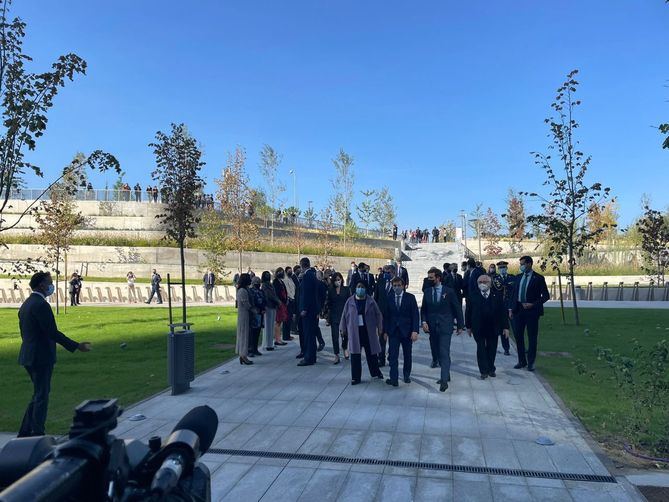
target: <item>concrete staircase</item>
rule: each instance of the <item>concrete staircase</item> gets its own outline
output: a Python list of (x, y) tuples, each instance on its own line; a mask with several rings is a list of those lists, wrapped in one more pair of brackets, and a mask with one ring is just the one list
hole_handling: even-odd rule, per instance
[(427, 271), (432, 267), (436, 267), (442, 270), (445, 262), (451, 263), (455, 262), (459, 264), (464, 260), (464, 248), (460, 243), (429, 243), (409, 244), (407, 248), (404, 252), (410, 259), (402, 263), (409, 275), (409, 281), (410, 285), (408, 291), (416, 295), (419, 305), (422, 298), (422, 292), (421, 290), (423, 278), (427, 276)]

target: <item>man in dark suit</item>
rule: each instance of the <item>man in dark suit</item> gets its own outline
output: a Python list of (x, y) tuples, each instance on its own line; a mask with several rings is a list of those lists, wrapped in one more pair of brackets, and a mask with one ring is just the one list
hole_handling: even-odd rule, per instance
[[(385, 270), (377, 283), (374, 298), (377, 303), (382, 314), (385, 318), (389, 304), (389, 296), (392, 292), (392, 281), (394, 277), (394, 267), (390, 265), (386, 265), (383, 270)], [(380, 334), (379, 339), (381, 350), (378, 357), (379, 361), (379, 367), (384, 367), (386, 363), (386, 338)]]
[(204, 295), (204, 299), (206, 303), (213, 303), (213, 289), (215, 286), (215, 276), (209, 268), (203, 277)]
[(407, 269), (401, 265), (401, 261), (398, 261), (395, 270), (394, 276), (402, 279), (404, 284), (405, 289), (407, 289), (409, 285), (409, 277)]
[(158, 274), (156, 269), (153, 269), (151, 279), (151, 295), (145, 303), (150, 304), (154, 295), (157, 295), (157, 304), (163, 304), (160, 288), (160, 284), (162, 280), (160, 274)]
[[(358, 264), (358, 268), (356, 272), (352, 274), (350, 285), (356, 286), (359, 282), (363, 282), (366, 285), (367, 295), (373, 297), (375, 290), (375, 282), (374, 275), (369, 273), (369, 266), (362, 262)], [(352, 288), (352, 294), (354, 294), (355, 287)]]
[(18, 359), (18, 364), (24, 366), (33, 384), (33, 394), (23, 418), (18, 437), (40, 436), (45, 434), (45, 424), (47, 413), (51, 378), (56, 360), (56, 343), (60, 344), (67, 350), (71, 352), (78, 350), (86, 353), (91, 349), (88, 342), (80, 343), (73, 341), (58, 330), (52, 310), (46, 298), (52, 295), (54, 291), (53, 281), (50, 274), (45, 272), (38, 272), (30, 279), (30, 286), (32, 293), (21, 306), (18, 313), (22, 341)]
[(384, 316), (384, 338), (388, 340), (389, 350), (388, 358), (390, 369), (390, 378), (386, 380), (387, 384), (398, 387), (398, 372), (399, 349), (401, 345), (403, 354), (403, 379), (406, 384), (411, 382), (410, 376), (412, 367), (412, 344), (418, 339), (419, 323), (419, 312), (415, 296), (405, 291), (403, 282), (401, 278), (397, 277), (392, 280), (392, 290), (388, 297), (388, 306)]
[[(508, 306), (509, 316), (513, 323), (518, 355), (518, 363), (513, 368), (520, 369), (526, 366), (529, 371), (534, 371), (537, 349), (539, 319), (544, 313), (543, 304), (551, 298), (544, 277), (532, 269), (533, 261), (530, 256), (522, 256), (520, 260), (520, 274), (515, 277), (509, 298)], [(526, 358), (524, 334), (526, 328), (528, 335), (528, 352)]]
[(469, 335), (473, 335), (477, 345), (477, 360), (481, 378), (496, 377), (496, 371), (495, 362), (498, 338), (500, 334), (508, 340), (509, 332), (509, 321), (503, 296), (503, 292), (492, 287), (492, 281), (489, 275), (481, 275), (477, 281), (477, 292), (472, 292), (467, 303), (466, 316), (466, 325)]
[(465, 300), (469, 294), (477, 293), (478, 289), (477, 283), (478, 277), (486, 273), (481, 264), (470, 257), (467, 261), (467, 274), (464, 280), (466, 283), (466, 289)]
[(358, 268), (355, 262), (356, 261), (351, 261), (351, 266), (348, 272), (346, 282), (346, 286), (350, 288), (351, 288), (351, 283), (353, 275), (357, 272)]
[(449, 267), (450, 286), (454, 291), (461, 305), (462, 305), (463, 293), (463, 277), (457, 273), (458, 267), (457, 263), (451, 263)]
[(464, 325), (462, 307), (452, 289), (441, 284), (442, 274), (438, 268), (433, 268), (428, 271), (428, 276), (431, 286), (425, 291), (420, 311), (423, 331), (429, 333), (431, 350), (433, 359), (431, 367), (441, 366), (440, 391), (444, 392), (448, 387), (448, 381), (450, 381), (450, 347), (453, 330), (454, 320), (457, 319), (457, 333), (460, 334)]
[(303, 274), (299, 289), (299, 308), (302, 325), (304, 343), (303, 350), (304, 359), (298, 363), (298, 366), (307, 366), (316, 364), (317, 344), (317, 335), (319, 316), (323, 306), (325, 298), (325, 284), (317, 278), (315, 269), (311, 267), (309, 259), (305, 257), (300, 260), (300, 264)]
[[(508, 301), (513, 282), (513, 277), (508, 274), (508, 262), (504, 261), (499, 261), (497, 264), (497, 273), (492, 276), (492, 287), (496, 290), (502, 293), (504, 303), (508, 308)], [(504, 355), (510, 355), (510, 348), (509, 337), (501, 336), (502, 347), (504, 351)]]

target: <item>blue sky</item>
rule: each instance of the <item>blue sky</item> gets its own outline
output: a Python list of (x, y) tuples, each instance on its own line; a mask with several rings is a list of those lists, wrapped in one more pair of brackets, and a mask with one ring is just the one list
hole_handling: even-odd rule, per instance
[[(623, 226), (640, 213), (640, 198), (645, 192), (659, 208), (669, 205), (669, 152), (660, 148), (661, 135), (650, 126), (669, 121), (669, 56), (665, 37), (669, 29), (669, 7), (663, 0), (523, 0), (498, 2), (488, 0), (407, 2), (395, 0), (283, 1), (226, 1), (121, 0), (113, 2), (82, 0), (39, 1), (15, 0), (13, 11), (28, 22), (27, 50), (36, 60), (36, 69), (44, 69), (56, 56), (73, 50), (89, 62), (88, 74), (67, 87), (56, 100), (47, 132), (30, 158), (54, 175), (76, 152), (102, 148), (118, 156), (131, 184), (148, 182), (153, 160), (148, 144), (157, 130), (168, 130), (170, 122), (184, 122), (203, 145), (207, 165), (202, 173), (211, 184), (220, 174), (228, 151), (241, 144), (248, 152), (248, 169), (256, 185), (262, 183), (257, 168), (259, 150), (266, 142), (283, 154), (282, 171), (287, 183), (286, 201), (292, 203), (291, 167), (298, 171), (298, 197), (301, 208), (311, 199), (319, 210), (331, 194), (332, 160), (341, 146), (355, 158), (356, 189), (361, 190), (389, 185), (397, 203), (400, 227), (431, 226), (456, 217), (461, 209), (471, 210), (479, 201), (502, 213), (508, 188), (538, 190), (544, 177), (528, 152), (543, 149), (550, 143), (543, 123), (556, 89), (570, 69), (580, 69), (582, 107), (579, 114), (582, 149), (593, 156), (591, 178), (611, 187), (618, 199)], [(105, 175), (93, 176), (94, 185), (104, 187)], [(44, 184), (30, 178), (30, 187)]]

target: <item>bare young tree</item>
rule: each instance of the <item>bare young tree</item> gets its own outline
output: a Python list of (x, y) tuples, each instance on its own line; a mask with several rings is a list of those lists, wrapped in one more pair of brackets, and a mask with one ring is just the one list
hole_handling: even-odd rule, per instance
[[(576, 108), (582, 103), (574, 97), (579, 83), (575, 80), (578, 70), (574, 70), (567, 75), (566, 81), (557, 90), (557, 95), (551, 106), (555, 114), (544, 120), (549, 127), (552, 144), (548, 150), (556, 152), (557, 159), (553, 159), (551, 154), (532, 152), (536, 164), (542, 168), (546, 175), (545, 186), (549, 187), (549, 194), (523, 193), (541, 201), (542, 214), (531, 215), (527, 219), (528, 223), (537, 225), (544, 229), (548, 245), (546, 258), (542, 262), (541, 266), (544, 270), (549, 263), (558, 273), (565, 257), (570, 286), (576, 326), (580, 324), (574, 277), (577, 259), (593, 246), (596, 238), (605, 229), (599, 228), (592, 230), (580, 224), (593, 205), (603, 206), (611, 191), (598, 182), (586, 184), (586, 176), (592, 157), (584, 155), (575, 136), (580, 124), (574, 119)], [(558, 164), (559, 168), (554, 167), (554, 163)]]
[(489, 256), (496, 256), (501, 254), (502, 249), (499, 245), (500, 235), (499, 235), (502, 227), (496, 214), (492, 210), (491, 208), (488, 208), (482, 219), (481, 228), (481, 233), (482, 237), (486, 238), (487, 242), (484, 249)]
[(331, 265), (331, 257), (335, 248), (333, 237), (333, 232), (335, 227), (334, 218), (335, 218), (331, 203), (322, 210), (320, 214), (318, 233), (318, 244), (320, 251), (317, 262), (320, 265), (327, 267)]
[(279, 204), (281, 195), (285, 192), (286, 188), (279, 178), (278, 168), (281, 162), (281, 157), (270, 145), (265, 144), (260, 153), (260, 163), (259, 165), (260, 171), (267, 185), (267, 193), (269, 205), (272, 208), (271, 215), (270, 241), (273, 246), (274, 240), (274, 231), (275, 213), (276, 209)]
[(364, 226), (366, 235), (369, 235), (369, 225), (373, 222), (376, 210), (375, 198), (376, 192), (375, 190), (365, 190), (361, 192), (364, 200), (356, 208), (358, 217)]
[(509, 189), (507, 200), (507, 211), (503, 216), (506, 220), (509, 232), (509, 237), (515, 241), (519, 241), (522, 240), (525, 234), (525, 214), (524, 203), (521, 195), (517, 193), (513, 190)]
[(200, 170), (205, 164), (201, 159), (202, 153), (196, 142), (184, 124), (176, 124), (172, 123), (169, 135), (160, 131), (156, 133), (155, 142), (149, 144), (153, 149), (156, 161), (156, 168), (152, 174), (153, 181), (158, 182), (167, 200), (163, 200), (164, 212), (156, 216), (164, 226), (166, 231), (166, 236), (178, 243), (180, 251), (182, 290), (182, 311), (183, 323), (186, 323), (185, 252), (185, 239), (195, 237), (199, 216), (196, 206), (196, 196), (202, 189), (204, 183), (200, 175)]
[[(9, 226), (2, 214), (9, 208), (13, 190), (19, 188), (26, 173), (32, 173), (41, 178), (45, 175), (39, 166), (26, 161), (25, 154), (36, 149), (38, 139), (42, 136), (47, 128), (48, 114), (60, 89), (77, 75), (85, 74), (87, 62), (73, 53), (60, 56), (52, 63), (50, 71), (33, 73), (26, 68), (33, 58), (24, 53), (23, 46), (27, 24), (19, 18), (9, 19), (11, 0), (1, 0), (0, 5), (0, 111), (3, 126), (0, 130), (0, 234), (18, 225), (24, 216), (35, 209), (39, 199), (50, 191), (74, 166), (67, 166), (59, 176), (47, 186), (43, 193), (24, 209)], [(98, 150), (84, 159), (76, 160), (76, 166), (105, 170), (111, 168), (120, 170), (118, 161), (111, 155)]]
[(334, 196), (331, 206), (335, 217), (340, 221), (343, 229), (342, 234), (344, 245), (346, 245), (348, 235), (347, 230), (350, 226), (348, 224), (351, 219), (351, 209), (354, 193), (354, 175), (353, 168), (354, 158), (345, 152), (342, 148), (336, 158), (332, 160), (335, 170), (335, 177), (331, 181), (334, 192)]
[(374, 221), (384, 235), (387, 235), (396, 219), (397, 215), (393, 197), (392, 196), (388, 187), (384, 186), (377, 192), (374, 204)]
[(243, 148), (237, 147), (234, 153), (228, 155), (228, 159), (221, 178), (217, 179), (218, 188), (217, 195), (225, 221), (229, 223), (231, 227), (228, 237), (228, 247), (238, 252), (238, 268), (240, 274), (243, 270), (242, 266), (243, 252), (251, 250), (259, 241), (259, 230), (257, 224), (248, 215), (248, 209), (253, 195), (245, 169), (246, 155)]

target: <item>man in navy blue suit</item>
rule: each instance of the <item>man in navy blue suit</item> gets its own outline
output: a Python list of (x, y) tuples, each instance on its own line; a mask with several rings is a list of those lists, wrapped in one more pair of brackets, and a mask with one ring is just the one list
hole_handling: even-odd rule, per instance
[(317, 278), (315, 269), (311, 267), (309, 259), (305, 257), (300, 260), (301, 269), (304, 271), (302, 280), (300, 284), (298, 306), (302, 323), (302, 329), (304, 333), (304, 347), (303, 351), (304, 359), (298, 363), (298, 366), (307, 366), (316, 364), (318, 319), (325, 299), (325, 288), (324, 283)]
[[(551, 298), (544, 277), (532, 269), (533, 261), (530, 256), (522, 256), (520, 260), (520, 274), (516, 276), (508, 298), (508, 306), (509, 317), (513, 323), (518, 355), (518, 363), (513, 368), (518, 369), (527, 367), (529, 371), (534, 371), (537, 349), (539, 319), (544, 313), (543, 304)], [(528, 352), (526, 357), (524, 334), (527, 328), (528, 340)]]
[(389, 349), (388, 360), (390, 368), (390, 378), (386, 380), (387, 385), (398, 386), (398, 372), (399, 349), (401, 345), (403, 354), (403, 375), (405, 384), (411, 382), (410, 376), (412, 367), (412, 344), (418, 339), (419, 325), (419, 312), (416, 299), (414, 295), (405, 291), (403, 279), (396, 277), (392, 281), (392, 291), (388, 293), (387, 306), (384, 316), (384, 338), (388, 339)]

